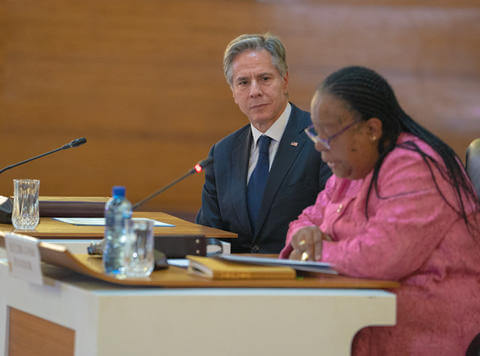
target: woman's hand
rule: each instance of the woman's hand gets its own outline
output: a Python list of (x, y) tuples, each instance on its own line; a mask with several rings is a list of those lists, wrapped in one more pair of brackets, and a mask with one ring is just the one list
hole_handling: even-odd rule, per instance
[(291, 244), (293, 250), (290, 254), (289, 259), (296, 260), (309, 261), (320, 261), (322, 257), (322, 248), (323, 240), (331, 241), (330, 237), (322, 232), (318, 227), (314, 226), (310, 226), (301, 229), (292, 237)]

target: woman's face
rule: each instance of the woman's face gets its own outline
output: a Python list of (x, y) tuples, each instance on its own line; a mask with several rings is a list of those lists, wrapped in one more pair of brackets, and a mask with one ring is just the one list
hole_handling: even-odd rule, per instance
[[(378, 149), (378, 142), (382, 133), (382, 122), (377, 118), (371, 118), (366, 121), (361, 121), (358, 113), (352, 112), (344, 101), (328, 93), (317, 92), (313, 98), (311, 104), (311, 114), (314, 127), (319, 137), (323, 139), (327, 139), (336, 134), (349, 125), (350, 127), (330, 141), (330, 149), (326, 149), (320, 142), (315, 143), (315, 147), (317, 151), (321, 152), (322, 159), (330, 168), (337, 177), (352, 179), (360, 179), (366, 176), (373, 168), (379, 156)], [(358, 123), (351, 125), (358, 119)]]

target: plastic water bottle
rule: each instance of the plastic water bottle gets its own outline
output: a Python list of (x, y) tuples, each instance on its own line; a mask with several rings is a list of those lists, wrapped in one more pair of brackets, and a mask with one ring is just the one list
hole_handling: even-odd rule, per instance
[(121, 278), (126, 276), (127, 268), (129, 261), (130, 244), (127, 232), (127, 222), (131, 219), (132, 213), (132, 208), (131, 204), (125, 197), (125, 187), (121, 186), (114, 186), (112, 192), (112, 197), (107, 203), (105, 207), (105, 225), (103, 259), (104, 270), (108, 274), (112, 274)]

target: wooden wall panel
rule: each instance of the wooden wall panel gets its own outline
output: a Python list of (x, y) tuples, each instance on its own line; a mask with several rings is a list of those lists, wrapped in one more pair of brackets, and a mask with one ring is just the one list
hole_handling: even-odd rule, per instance
[[(313, 89), (329, 73), (343, 65), (358, 64), (373, 67), (389, 79), (406, 111), (449, 143), (462, 157), (467, 144), (480, 134), (480, 5), (472, 0), (413, 1), (409, 0), (329, 1), (226, 1), (217, 0), (191, 1), (86, 0), (81, 2), (58, 0), (0, 0), (0, 107), (3, 113), (0, 121), (1, 167), (57, 147), (77, 137), (85, 136), (89, 140), (85, 146), (45, 158), (3, 174), (0, 180), (0, 191), (5, 195), (12, 194), (12, 178), (40, 178), (42, 195), (109, 195), (113, 184), (126, 184), (128, 197), (135, 202), (187, 171), (197, 161), (205, 157), (212, 143), (247, 122), (234, 103), (222, 72), (222, 56), (226, 44), (239, 33), (273, 31), (285, 41), (290, 69), (290, 98), (297, 104), (307, 110)], [(151, 209), (191, 213), (198, 210), (203, 176), (193, 177), (155, 199), (147, 207)]]
[(9, 325), (8, 356), (51, 356), (55, 355), (70, 356), (74, 356), (75, 331), (71, 329), (11, 307), (9, 309)]

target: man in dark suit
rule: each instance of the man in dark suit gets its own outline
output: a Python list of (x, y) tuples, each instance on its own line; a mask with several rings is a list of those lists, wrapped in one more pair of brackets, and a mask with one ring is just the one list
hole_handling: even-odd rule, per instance
[(244, 114), (249, 118), (250, 124), (222, 139), (211, 148), (209, 155), (214, 163), (205, 170), (205, 182), (202, 193), (202, 206), (196, 218), (197, 223), (230, 231), (239, 234), (237, 239), (229, 240), (232, 244), (232, 252), (278, 253), (283, 246), (289, 222), (295, 219), (304, 208), (314, 203), (318, 192), (322, 190), (330, 172), (304, 131), (311, 123), (309, 114), (288, 102), (288, 70), (285, 58), (285, 48), (279, 39), (269, 34), (261, 35), (240, 35), (227, 46), (224, 57), (224, 72), (233, 94), (234, 100)]

